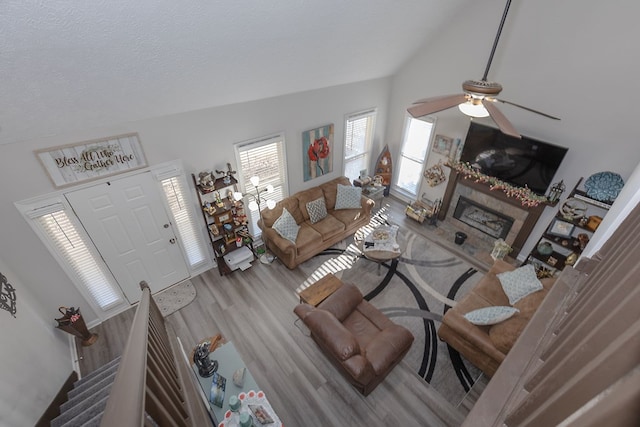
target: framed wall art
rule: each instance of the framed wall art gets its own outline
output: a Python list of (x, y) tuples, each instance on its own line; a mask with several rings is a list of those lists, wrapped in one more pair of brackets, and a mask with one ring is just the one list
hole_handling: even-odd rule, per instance
[(555, 218), (549, 228), (548, 233), (556, 236), (563, 237), (571, 237), (573, 231), (575, 226), (572, 224)]
[(36, 155), (48, 174), (55, 187), (62, 187), (86, 181), (94, 180), (145, 167), (147, 163), (137, 133), (133, 133), (69, 144), (35, 151)]
[(436, 135), (434, 140), (434, 144), (432, 150), (433, 152), (444, 155), (449, 156), (453, 143), (453, 139), (442, 135)]
[(303, 172), (304, 182), (326, 174), (332, 172), (332, 150), (334, 138), (334, 125), (330, 124), (324, 126), (306, 131), (302, 133), (303, 157)]

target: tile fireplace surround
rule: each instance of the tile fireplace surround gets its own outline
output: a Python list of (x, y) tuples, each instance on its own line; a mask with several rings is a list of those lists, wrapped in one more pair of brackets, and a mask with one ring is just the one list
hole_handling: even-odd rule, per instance
[(513, 219), (513, 223), (508, 233), (504, 239), (514, 249), (510, 255), (513, 259), (517, 257), (543, 211), (546, 205), (542, 204), (535, 207), (524, 207), (517, 199), (508, 197), (501, 191), (491, 191), (489, 185), (465, 179), (463, 175), (451, 170), (439, 217), (438, 219), (467, 234), (469, 238), (474, 240), (476, 245), (491, 253), (496, 238), (454, 217), (455, 210), (461, 197), (480, 207), (497, 213), (501, 216)]

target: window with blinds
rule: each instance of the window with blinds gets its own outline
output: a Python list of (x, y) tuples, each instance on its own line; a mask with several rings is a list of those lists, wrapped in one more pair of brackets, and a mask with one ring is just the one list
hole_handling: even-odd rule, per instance
[(52, 211), (32, 218), (45, 234), (54, 251), (73, 272), (91, 296), (97, 305), (105, 311), (122, 303), (124, 299), (118, 286), (103, 262), (97, 262), (101, 259), (91, 244), (87, 244), (86, 238), (79, 233), (78, 229), (66, 213), (62, 204), (58, 204)]
[(375, 109), (365, 111), (348, 115), (345, 122), (345, 138), (344, 161), (344, 175), (348, 177), (352, 180), (357, 179), (360, 175), (360, 171), (368, 168), (369, 162), (369, 153), (373, 139), (376, 113)]
[(257, 225), (259, 214), (257, 209), (249, 209), (248, 203), (256, 198), (256, 189), (250, 181), (251, 177), (258, 176), (260, 180), (259, 189), (263, 190), (268, 185), (272, 185), (275, 190), (271, 193), (264, 192), (260, 193), (260, 210), (267, 209), (266, 200), (280, 201), (287, 196), (286, 183), (286, 167), (284, 139), (284, 135), (280, 134), (273, 136), (236, 144), (236, 155), (239, 166), (239, 182), (245, 196), (245, 209), (249, 214), (251, 232), (256, 238), (262, 234)]
[(411, 198), (416, 198), (420, 186), (422, 174), (434, 124), (432, 119), (416, 119), (408, 116), (405, 127), (402, 146), (398, 166), (398, 172), (395, 187), (399, 192)]
[(173, 217), (173, 225), (179, 236), (182, 246), (191, 269), (195, 268), (207, 262), (207, 255), (205, 243), (197, 227), (197, 221), (194, 217), (193, 209), (189, 209), (189, 204), (187, 203), (186, 196), (188, 189), (183, 175), (163, 179), (160, 181), (170, 210)]

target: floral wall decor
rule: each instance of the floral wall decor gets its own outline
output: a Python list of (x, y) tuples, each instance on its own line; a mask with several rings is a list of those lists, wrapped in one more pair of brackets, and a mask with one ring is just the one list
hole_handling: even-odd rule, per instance
[(9, 284), (7, 278), (0, 272), (0, 308), (7, 311), (15, 318), (17, 310), (16, 299), (16, 294), (15, 290), (11, 284)]
[(324, 126), (303, 132), (302, 138), (303, 144), (303, 168), (304, 182), (326, 174), (332, 172), (332, 155), (331, 150), (333, 146), (334, 130), (334, 124)]

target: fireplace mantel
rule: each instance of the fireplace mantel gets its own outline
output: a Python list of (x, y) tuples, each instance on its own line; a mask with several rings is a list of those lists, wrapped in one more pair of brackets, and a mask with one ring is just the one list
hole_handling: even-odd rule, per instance
[(513, 251), (510, 256), (514, 258), (519, 254), (537, 222), (547, 205), (543, 204), (533, 207), (525, 207), (518, 199), (508, 196), (503, 192), (499, 190), (491, 190), (489, 184), (473, 181), (475, 180), (465, 179), (465, 175), (453, 170), (451, 170), (439, 216), (439, 220), (445, 220), (449, 207), (453, 201), (455, 190), (458, 185), (463, 185), (473, 190), (490, 196), (500, 201), (522, 209), (527, 211), (527, 215), (525, 220), (514, 240), (511, 244)]

